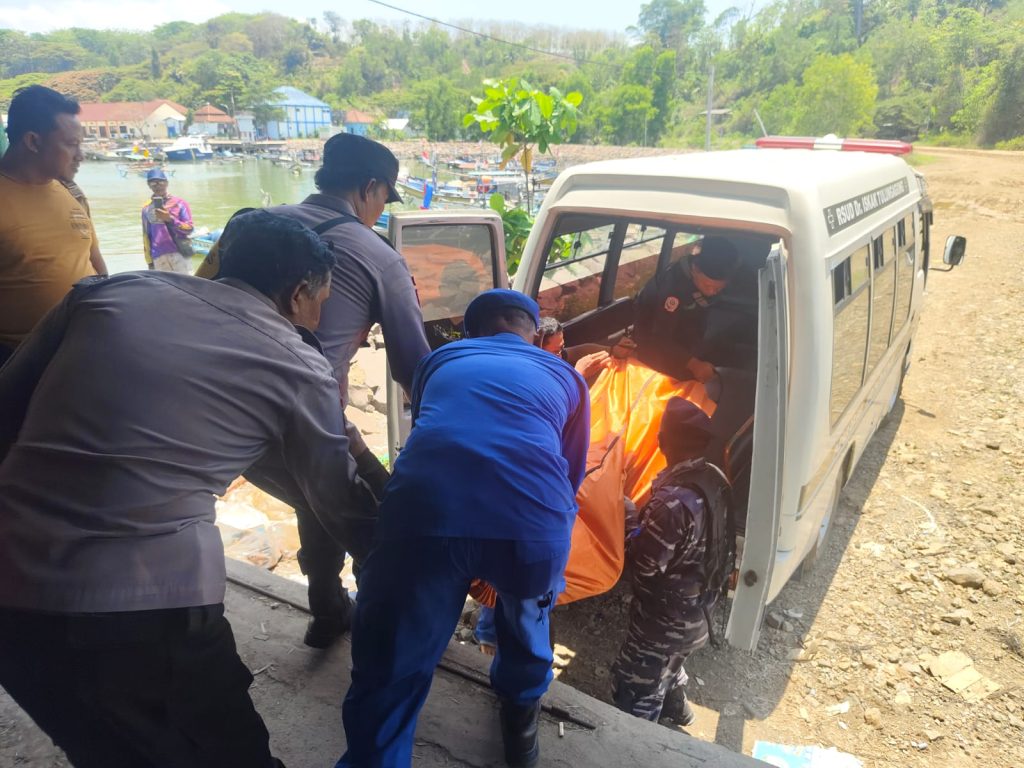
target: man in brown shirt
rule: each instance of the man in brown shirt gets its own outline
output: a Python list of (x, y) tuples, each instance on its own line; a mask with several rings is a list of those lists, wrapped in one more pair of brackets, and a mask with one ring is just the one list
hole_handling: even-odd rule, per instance
[(93, 253), (98, 257), (98, 243), (89, 215), (59, 180), (73, 178), (82, 159), (82, 128), (77, 116), (79, 103), (41, 85), (17, 90), (9, 108), (7, 132), (11, 145), (0, 160), (0, 237), (0, 363), (4, 360), (47, 312), (61, 300), (78, 280), (106, 269), (94, 266)]

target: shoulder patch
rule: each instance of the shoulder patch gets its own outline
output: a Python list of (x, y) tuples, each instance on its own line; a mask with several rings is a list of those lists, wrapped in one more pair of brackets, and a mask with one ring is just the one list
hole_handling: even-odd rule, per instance
[(673, 296), (668, 296), (665, 301), (663, 307), (666, 311), (671, 313), (676, 311), (680, 305), (680, 301), (677, 297)]

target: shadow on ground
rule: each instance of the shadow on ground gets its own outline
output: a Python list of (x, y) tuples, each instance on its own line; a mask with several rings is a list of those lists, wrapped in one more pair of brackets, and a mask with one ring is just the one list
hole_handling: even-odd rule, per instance
[[(791, 619), (795, 630), (786, 633), (764, 626), (756, 651), (750, 653), (727, 647), (706, 647), (689, 659), (686, 666), (690, 679), (686, 693), (698, 709), (698, 721), (690, 733), (742, 753), (747, 721), (766, 718), (779, 704), (789, 682), (795, 661), (789, 658), (789, 650), (800, 647), (800, 639), (814, 623), (837, 572), (859, 520), (862, 509), (880, 473), (905, 412), (905, 405), (901, 399), (868, 445), (854, 473), (843, 491), (821, 554), (813, 566), (792, 580), (771, 605), (775, 608), (797, 608), (802, 615)], [(552, 617), (559, 680), (607, 702), (611, 701), (609, 667), (621, 644), (627, 624), (630, 589), (625, 578), (608, 594), (556, 609)], [(715, 619), (720, 633), (724, 626), (724, 609)]]

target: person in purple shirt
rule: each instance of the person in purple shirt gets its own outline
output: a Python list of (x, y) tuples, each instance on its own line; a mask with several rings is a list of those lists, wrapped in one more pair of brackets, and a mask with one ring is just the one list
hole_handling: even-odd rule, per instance
[(348, 749), (337, 766), (410, 766), (416, 718), (427, 696), (435, 668), (458, 621), (472, 579), (487, 580), (497, 590), (496, 623), (499, 647), (491, 669), (491, 683), (501, 699), (502, 732), (507, 760), (511, 766), (533, 766), (539, 758), (538, 725), (541, 698), (552, 679), (549, 613), (561, 589), (589, 441), (589, 398), (585, 381), (568, 363), (532, 344), (539, 320), (538, 305), (525, 295), (505, 289), (481, 293), (466, 309), (464, 321), (468, 339), (445, 345), (424, 358), (416, 369), (412, 388), (413, 430), (398, 460), (381, 504), (375, 544), (362, 569), (352, 635), (353, 680), (342, 708)]
[(191, 274), (191, 259), (181, 252), (191, 253), (191, 245), (188, 240), (194, 228), (189, 204), (181, 198), (168, 194), (168, 180), (164, 171), (154, 167), (147, 173), (147, 183), (152, 193), (150, 201), (143, 207), (141, 215), (145, 256), (149, 269)]

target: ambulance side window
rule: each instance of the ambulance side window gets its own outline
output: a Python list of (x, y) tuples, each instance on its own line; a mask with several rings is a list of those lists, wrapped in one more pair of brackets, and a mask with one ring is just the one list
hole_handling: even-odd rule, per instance
[(897, 226), (896, 304), (894, 312), (893, 335), (902, 329), (908, 319), (911, 305), (915, 270), (915, 237), (914, 213), (909, 213)]
[(631, 222), (627, 226), (618, 262), (612, 300), (635, 297), (656, 271), (666, 235), (666, 229), (635, 222)]
[(554, 317), (564, 322), (598, 307), (602, 278), (612, 243), (616, 226), (615, 222), (607, 222), (594, 226), (586, 226), (557, 235), (550, 246), (537, 297), (542, 315)]
[(890, 228), (874, 239), (872, 246), (872, 271), (871, 330), (869, 346), (867, 371), (871, 373), (884, 355), (889, 345), (894, 305), (896, 268), (895, 259), (896, 235), (895, 228)]
[(831, 424), (835, 424), (857, 393), (863, 381), (870, 306), (868, 271), (870, 248), (864, 246), (836, 265), (832, 271), (832, 282), (834, 306), (832, 372), (830, 407)]

